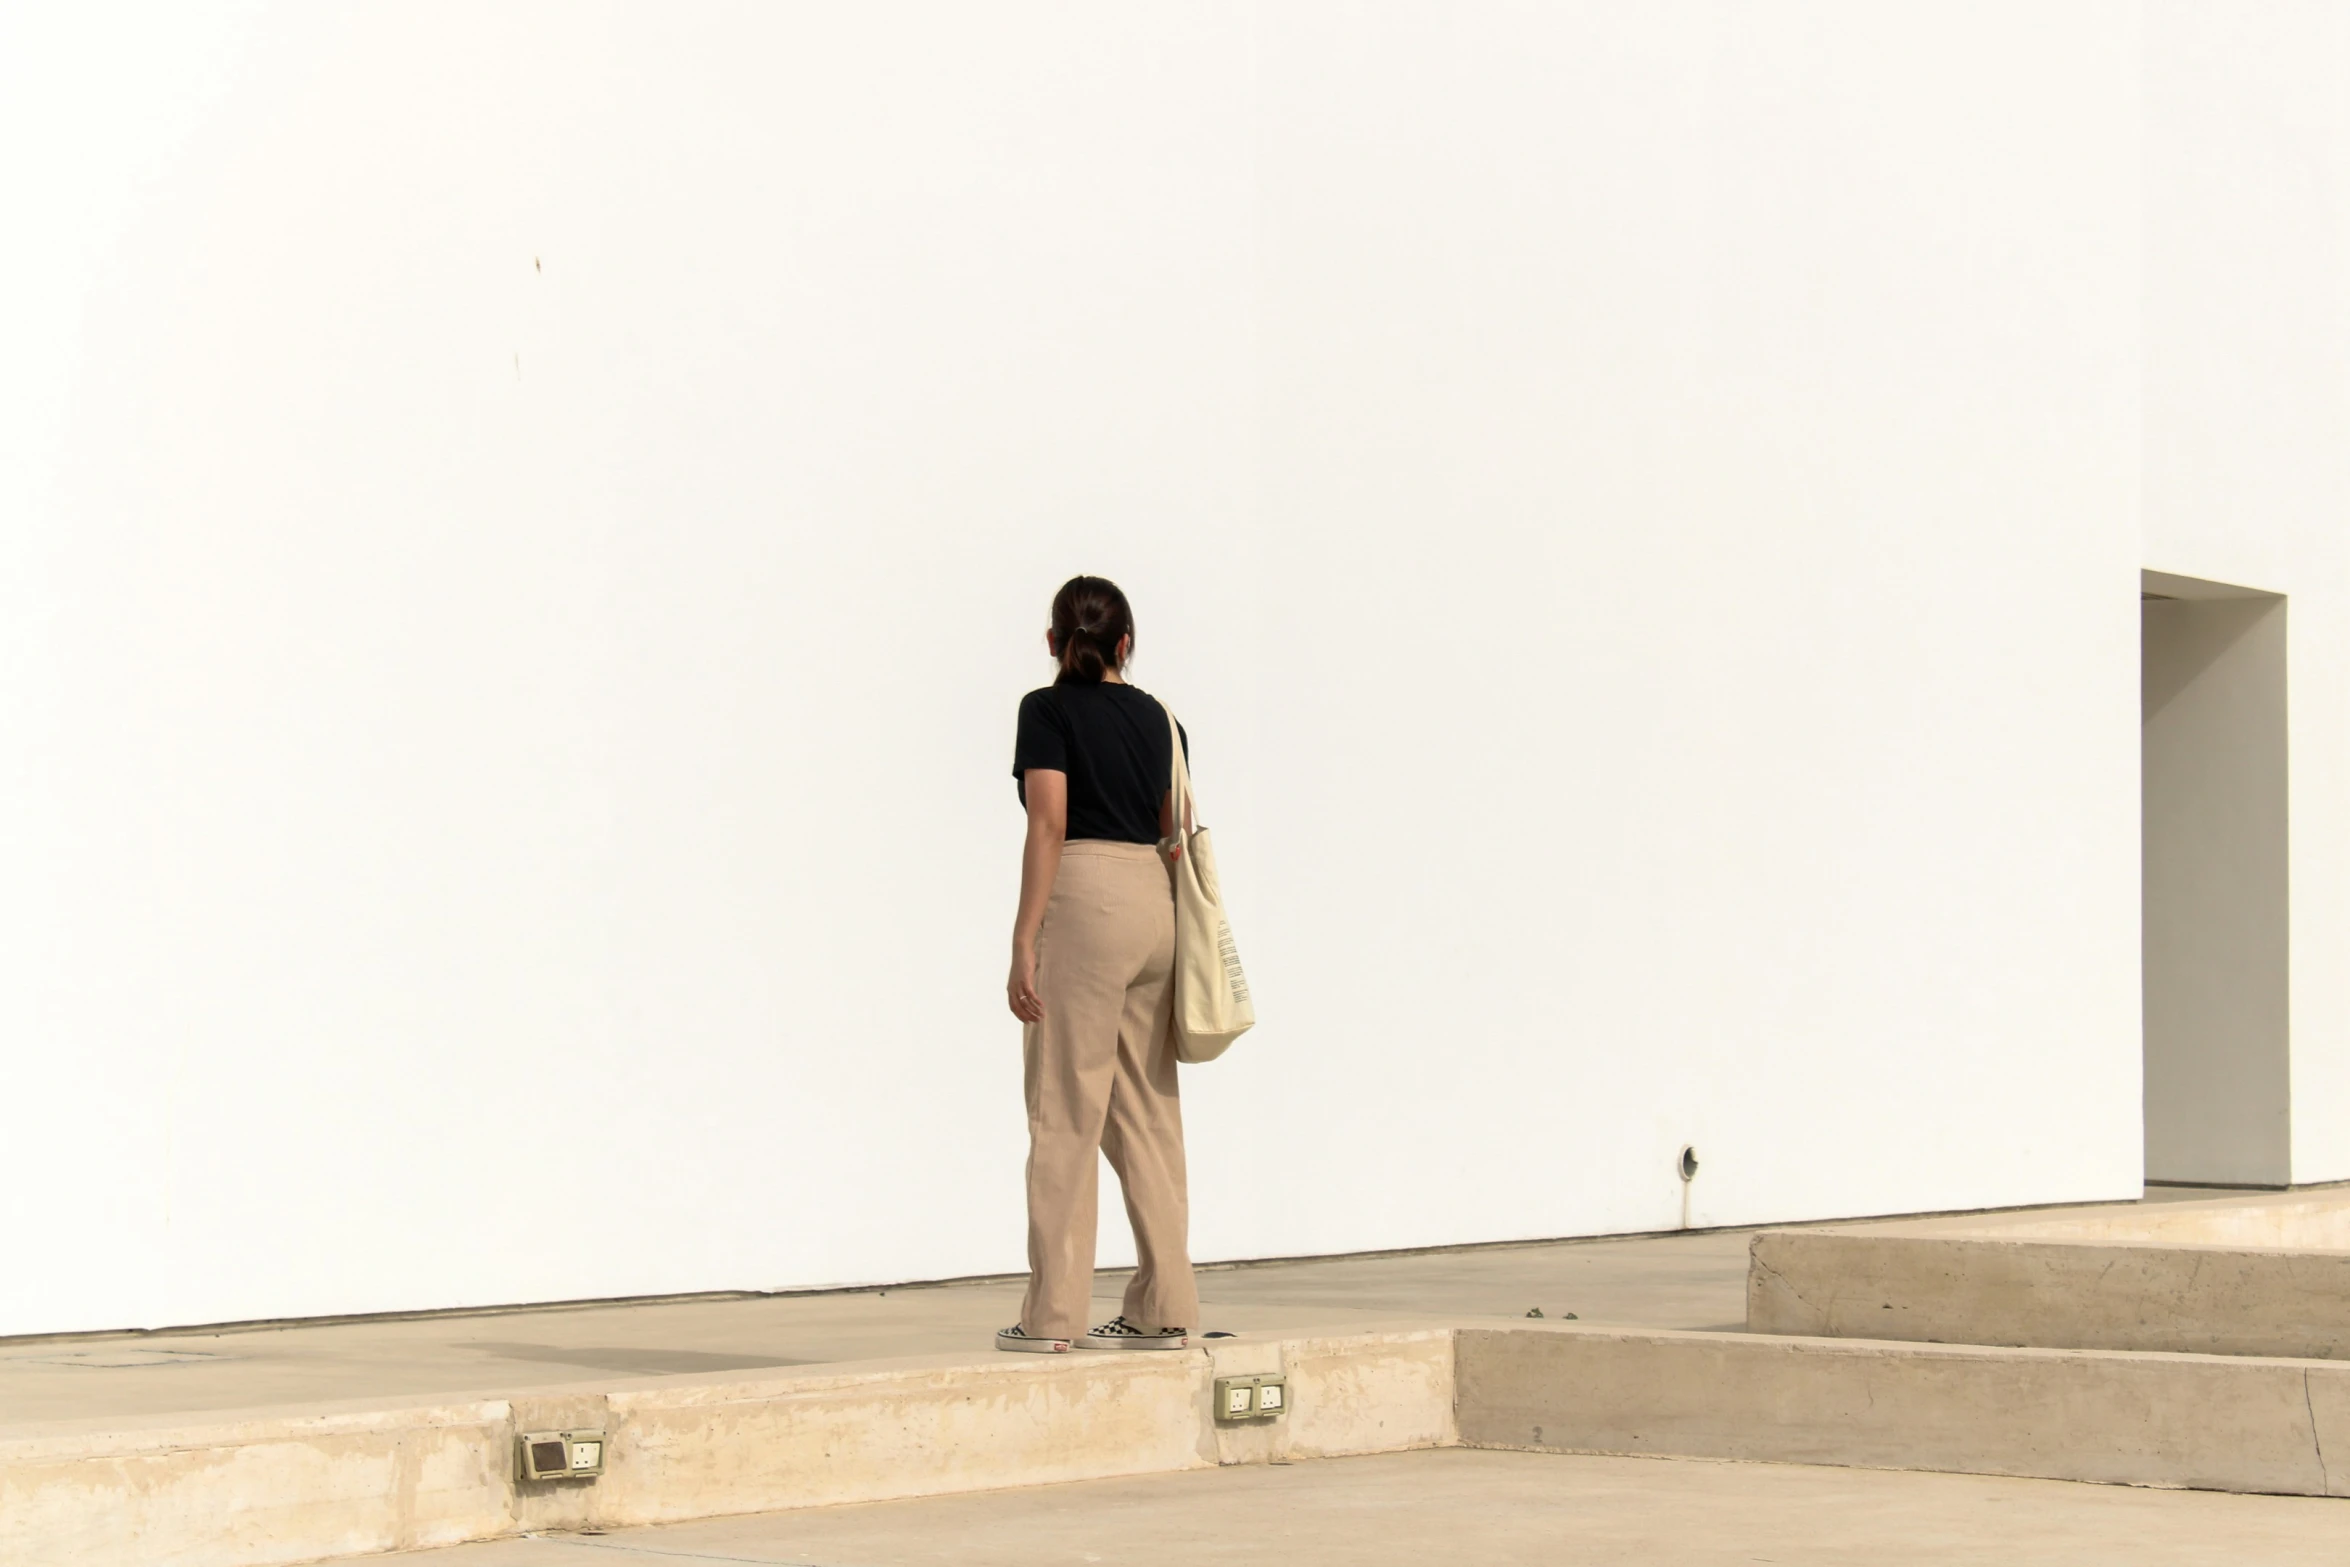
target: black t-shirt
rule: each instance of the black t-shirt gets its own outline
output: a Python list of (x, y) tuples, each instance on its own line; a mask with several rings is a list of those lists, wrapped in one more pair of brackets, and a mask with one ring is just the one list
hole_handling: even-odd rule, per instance
[(1064, 683), (1032, 691), (1020, 703), (1013, 770), (1025, 807), (1025, 771), (1034, 768), (1062, 771), (1068, 778), (1067, 837), (1152, 844), (1159, 840), (1160, 806), (1169, 789), (1172, 762), (1166, 709), (1155, 699), (1128, 683)]

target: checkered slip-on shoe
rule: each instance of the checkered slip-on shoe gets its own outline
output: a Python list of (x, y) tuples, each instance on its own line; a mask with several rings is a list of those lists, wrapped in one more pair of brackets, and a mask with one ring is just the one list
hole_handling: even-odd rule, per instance
[(1089, 1331), (1081, 1341), (1085, 1348), (1107, 1350), (1179, 1350), (1188, 1346), (1189, 1331), (1180, 1327), (1147, 1328), (1134, 1324), (1122, 1315)]
[(1026, 1334), (1018, 1323), (996, 1334), (997, 1349), (1006, 1351), (1040, 1353), (1062, 1353), (1072, 1350), (1072, 1341), (1067, 1338), (1036, 1337)]

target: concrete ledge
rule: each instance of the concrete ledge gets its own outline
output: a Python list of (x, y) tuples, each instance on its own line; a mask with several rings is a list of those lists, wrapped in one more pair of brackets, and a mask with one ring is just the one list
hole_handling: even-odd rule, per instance
[[(1078, 1354), (894, 1367), (757, 1383), (653, 1384), (609, 1395), (614, 1470), (596, 1487), (578, 1489), (579, 1521), (619, 1525), (1159, 1472), (1281, 1457), (1374, 1453), (1452, 1442), (1452, 1333), (1430, 1329), (1231, 1342), (1189, 1353)], [(1293, 1414), (1275, 1425), (1219, 1428), (1211, 1418), (1214, 1377), (1281, 1370), (1290, 1378)]]
[[(121, 1431), (60, 1428), (0, 1433), (0, 1561), (97, 1567), (271, 1567), (335, 1556), (448, 1544), (535, 1529), (627, 1525), (1308, 1456), (1396, 1451), (1454, 1442), (1451, 1328), (1413, 1327), (1229, 1342), (1181, 1353), (923, 1357), (760, 1377), (676, 1377), (358, 1412), (259, 1411), (179, 1425), (150, 1421)], [(599, 1426), (611, 1433), (606, 1475), (592, 1483), (517, 1484), (513, 1471), (518, 1430)], [(1223, 1429), (1211, 1419), (1213, 1377), (1273, 1369), (1289, 1375), (1294, 1413), (1275, 1426)]]
[(1940, 1233), (1904, 1228), (1763, 1232), (1751, 1242), (1747, 1326), (1760, 1333), (1938, 1342), (2330, 1359), (2350, 1359), (2350, 1252), (2011, 1237), (2005, 1233)]
[(1902, 1234), (1969, 1234), (1986, 1238), (2041, 1239), (2167, 1246), (2212, 1246), (2258, 1250), (2350, 1250), (2350, 1192), (2338, 1187), (2313, 1191), (2231, 1195), (2199, 1200), (1908, 1219), (1874, 1227)]
[(181, 1428), (0, 1438), (0, 1560), (12, 1564), (279, 1564), (400, 1547), (458, 1543), (512, 1528), (512, 1422), (505, 1403), (481, 1400), (351, 1413), (251, 1414)]
[(1697, 1457), (1972, 1473), (2245, 1492), (2350, 1495), (2350, 1366), (2321, 1362), (1532, 1327), (1522, 1330), (1461, 1329), (1456, 1340), (1460, 1437), (1464, 1445), (1558, 1452)]

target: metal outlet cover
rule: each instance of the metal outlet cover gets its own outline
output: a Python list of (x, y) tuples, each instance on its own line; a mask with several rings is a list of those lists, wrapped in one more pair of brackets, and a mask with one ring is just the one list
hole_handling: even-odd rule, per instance
[(594, 1479), (603, 1474), (608, 1442), (605, 1430), (585, 1430), (522, 1432), (517, 1437), (517, 1477), (527, 1481)]

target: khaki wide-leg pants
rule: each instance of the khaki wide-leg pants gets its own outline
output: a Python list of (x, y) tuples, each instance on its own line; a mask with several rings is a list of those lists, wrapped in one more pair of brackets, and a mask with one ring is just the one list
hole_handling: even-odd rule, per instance
[(1174, 934), (1172, 880), (1167, 864), (1153, 845), (1079, 839), (1065, 844), (1039, 937), (1036, 987), (1044, 1017), (1025, 1032), (1025, 1088), (1031, 1143), (1027, 1172), (1031, 1277), (1020, 1321), (1025, 1332), (1038, 1337), (1071, 1338), (1087, 1331), (1097, 1223), (1098, 1150), (1119, 1174), (1140, 1263), (1125, 1293), (1123, 1313), (1138, 1325), (1198, 1329), (1198, 1302), (1187, 1249), (1188, 1205), (1176, 1065), (1170, 1031)]

